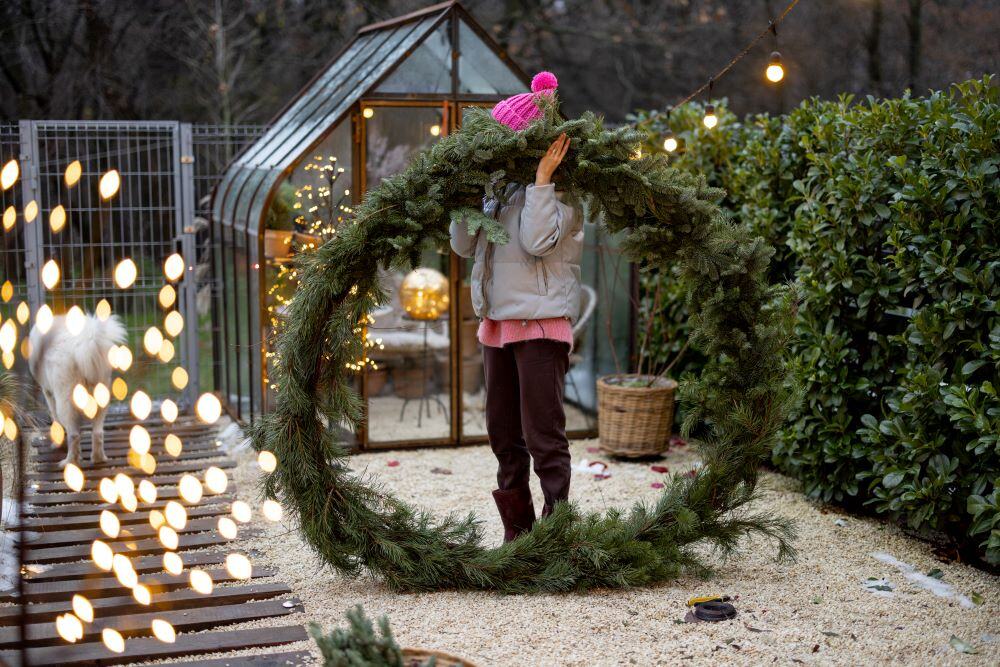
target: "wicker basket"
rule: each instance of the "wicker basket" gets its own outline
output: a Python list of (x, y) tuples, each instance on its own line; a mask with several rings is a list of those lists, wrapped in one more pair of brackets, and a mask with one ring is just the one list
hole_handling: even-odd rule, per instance
[[(678, 382), (667, 378), (659, 378), (653, 386), (645, 386), (653, 377), (630, 374), (620, 374), (599, 378), (597, 382), (598, 408), (598, 424), (600, 448), (609, 455), (624, 457), (641, 457), (659, 455), (668, 449), (674, 416), (674, 396)], [(624, 386), (634, 383), (641, 386)]]
[(435, 657), (435, 667), (477, 667), (474, 663), (468, 661), (440, 651), (426, 649), (402, 648), (404, 667), (422, 667), (428, 663), (431, 657)]

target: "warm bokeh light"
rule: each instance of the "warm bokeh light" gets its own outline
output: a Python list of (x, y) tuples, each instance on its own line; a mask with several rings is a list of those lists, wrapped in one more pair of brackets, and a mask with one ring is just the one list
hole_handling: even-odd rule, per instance
[(173, 575), (179, 575), (183, 570), (183, 561), (180, 555), (173, 551), (169, 551), (163, 554), (163, 566), (165, 571)]
[(197, 401), (195, 410), (197, 415), (200, 420), (208, 424), (214, 423), (220, 418), (222, 410), (221, 402), (213, 393), (203, 393)]
[(83, 330), (86, 324), (86, 317), (82, 309), (78, 306), (74, 304), (67, 312), (65, 318), (65, 323), (67, 331), (73, 336), (78, 336)]
[(82, 165), (79, 160), (75, 160), (65, 167), (64, 178), (65, 185), (69, 188), (75, 187), (82, 175)]
[(189, 378), (186, 370), (182, 367), (178, 366), (172, 372), (171, 378), (173, 386), (178, 389), (183, 389), (187, 386)]
[(50, 211), (49, 222), (52, 233), (58, 233), (66, 226), (67, 217), (65, 209), (63, 205), (58, 205)]
[(30, 317), (30, 309), (27, 303), (22, 301), (17, 305), (16, 315), (18, 322), (23, 325), (27, 323)]
[(228, 478), (225, 472), (220, 468), (216, 466), (210, 466), (204, 473), (205, 486), (211, 494), (220, 494), (224, 492), (228, 485)]
[(23, 214), (24, 214), (24, 219), (26, 223), (30, 223), (34, 221), (37, 217), (39, 210), (37, 202), (34, 199), (25, 206)]
[(236, 538), (238, 532), (236, 523), (231, 519), (227, 517), (220, 517), (217, 523), (218, 532), (225, 538), (231, 540)]
[(104, 384), (99, 382), (94, 388), (93, 395), (94, 398), (99, 407), (104, 408), (110, 403), (111, 395), (109, 388)]
[(113, 551), (109, 545), (101, 540), (95, 540), (92, 545), (91, 550), (91, 558), (98, 568), (105, 571), (110, 571), (113, 566), (113, 559), (114, 555)]
[(158, 300), (162, 308), (166, 309), (172, 307), (176, 301), (176, 291), (172, 285), (167, 284), (162, 287), (158, 296)]
[(176, 633), (174, 627), (167, 621), (163, 619), (153, 619), (151, 625), (152, 632), (156, 638), (165, 643), (174, 643), (176, 640)]
[(74, 613), (83, 621), (89, 623), (93, 622), (94, 616), (94, 612), (92, 604), (87, 598), (80, 594), (75, 594), (72, 599), (72, 608)]
[(168, 363), (173, 359), (175, 352), (175, 347), (172, 341), (168, 339), (164, 339), (157, 355), (158, 359), (163, 363)]
[(183, 446), (181, 439), (174, 434), (168, 434), (164, 440), (164, 446), (167, 453), (171, 456), (176, 457), (181, 454)]
[(225, 563), (227, 571), (236, 579), (245, 580), (250, 579), (252, 575), (252, 566), (249, 560), (245, 555), (238, 553), (231, 553), (227, 555)]
[(102, 175), (99, 184), (99, 192), (102, 199), (107, 200), (113, 197), (119, 192), (121, 179), (117, 169), (112, 169)]
[(129, 559), (122, 554), (115, 554), (113, 558), (113, 563), (112, 568), (120, 584), (125, 587), (131, 589), (137, 582), (137, 575)]
[(126, 289), (132, 286), (137, 278), (138, 272), (137, 267), (132, 259), (126, 258), (117, 264), (114, 271), (114, 280), (116, 285), (122, 289)]
[(112, 393), (116, 400), (124, 400), (128, 393), (128, 386), (123, 378), (117, 377), (112, 383)]
[(208, 573), (200, 569), (191, 569), (189, 577), (189, 581), (191, 586), (196, 592), (207, 595), (211, 593), (214, 587), (212, 578)]
[[(150, 451), (151, 443), (151, 438), (147, 430), (142, 425), (134, 425), (130, 431), (129, 438), (130, 448), (140, 454), (144, 454)], [(133, 405), (135, 402), (135, 398), (133, 398)]]
[(155, 509), (150, 511), (148, 519), (149, 523), (153, 529), (158, 531), (160, 527), (167, 523), (163, 512), (157, 509)]
[(704, 125), (707, 129), (712, 129), (718, 125), (718, 118), (716, 115), (714, 105), (706, 105), (705, 114), (702, 121)]
[(190, 474), (184, 474), (180, 479), (178, 486), (180, 496), (187, 504), (196, 504), (202, 499), (203, 491), (202, 484), (197, 478)]
[(99, 409), (96, 401), (92, 396), (88, 396), (87, 402), (83, 410), (84, 415), (89, 419), (93, 419), (96, 415)]
[(117, 502), (119, 496), (117, 488), (114, 482), (106, 477), (101, 479), (98, 488), (99, 494), (104, 501), (112, 504)]
[(0, 297), (5, 303), (10, 301), (14, 293), (14, 289), (13, 285), (10, 280), (6, 280), (0, 288)]
[(148, 328), (145, 333), (143, 339), (143, 344), (144, 348), (149, 355), (154, 356), (158, 355), (163, 344), (164, 340), (163, 335), (157, 327), (153, 326)]
[(47, 289), (52, 290), (58, 285), (60, 278), (60, 270), (58, 265), (54, 259), (49, 259), (43, 266), (41, 273), (41, 277), (43, 284)]
[(777, 83), (784, 79), (785, 73), (781, 60), (781, 55), (777, 50), (771, 53), (768, 66), (765, 71), (765, 75), (768, 81), (773, 83)]
[(269, 473), (274, 471), (277, 466), (277, 460), (275, 455), (271, 451), (265, 450), (260, 452), (259, 453), (257, 458), (258, 464), (262, 470)]
[(87, 390), (82, 384), (76, 384), (71, 394), (72, 401), (77, 408), (81, 410), (85, 409), (86, 405), (90, 398), (89, 392)]
[(61, 446), (65, 440), (65, 428), (57, 421), (53, 421), (49, 429), (50, 438), (56, 447)]
[(78, 492), (82, 490), (85, 481), (84, 474), (78, 466), (72, 463), (66, 465), (63, 471), (64, 481), (71, 490)]
[(82, 622), (73, 613), (68, 613), (57, 616), (55, 623), (57, 631), (61, 638), (69, 642), (74, 643), (83, 637), (83, 629)]
[(177, 311), (173, 310), (167, 314), (164, 320), (164, 329), (169, 336), (176, 337), (182, 332), (184, 324), (183, 316)]
[(152, 596), (149, 588), (138, 582), (132, 589), (133, 596), (138, 603), (145, 606), (151, 605)]
[(9, 205), (4, 211), (2, 220), (5, 231), (11, 230), (16, 225), (17, 215), (16, 209), (13, 205)]
[(171, 399), (166, 399), (162, 402), (160, 411), (163, 418), (166, 422), (171, 423), (175, 422), (179, 413), (178, 405)]
[(120, 653), (124, 652), (125, 646), (125, 642), (123, 636), (116, 630), (112, 628), (104, 628), (102, 631), (102, 642), (108, 650), (114, 653)]
[(124, 372), (130, 368), (133, 362), (133, 354), (130, 348), (123, 344), (117, 347), (116, 360), (116, 365), (115, 367)]
[(147, 479), (140, 481), (137, 491), (137, 494), (143, 502), (149, 504), (155, 502), (158, 494), (157, 489), (154, 483)]
[(185, 265), (183, 257), (178, 253), (174, 253), (165, 259), (163, 267), (164, 274), (168, 281), (175, 282), (183, 276)]
[(231, 508), (231, 512), (235, 520), (241, 523), (246, 523), (250, 521), (252, 517), (252, 510), (249, 504), (238, 499), (237, 501), (233, 502)]
[(274, 500), (268, 499), (262, 505), (262, 513), (265, 518), (273, 522), (281, 521), (283, 511), (281, 505)]
[(130, 402), (130, 408), (132, 413), (137, 419), (144, 420), (148, 417), (152, 409), (152, 401), (148, 394), (141, 390), (139, 390), (134, 393)]
[[(38, 331), (44, 335), (50, 330), (54, 320), (54, 317), (50, 307), (46, 304), (43, 304), (38, 310), (35, 317), (35, 323)], [(56, 267), (56, 272), (58, 272), (58, 268)]]
[(11, 353), (16, 345), (18, 333), (16, 325), (12, 319), (7, 319), (0, 327), (0, 349), (7, 353)]
[(429, 131), (432, 136), (436, 137), (440, 136), (441, 132), (441, 125), (435, 124), (430, 127)]
[(138, 498), (134, 495), (129, 495), (120, 497), (120, 504), (126, 511), (130, 513), (135, 512), (138, 506)]
[(127, 474), (119, 472), (114, 477), (114, 483), (119, 497), (135, 496), (135, 491), (134, 483), (132, 480)]
[(105, 299), (101, 299), (96, 306), (95, 311), (94, 311), (97, 318), (102, 321), (107, 321), (112, 313), (111, 304)]
[(663, 146), (665, 151), (670, 152), (674, 152), (678, 147), (678, 142), (676, 138), (672, 132), (668, 132), (664, 140)]
[(108, 510), (103, 510), (100, 515), (99, 523), (101, 531), (107, 536), (112, 539), (117, 538), (120, 532), (120, 521), (114, 513)]
[(12, 159), (5, 163), (0, 173), (0, 188), (7, 190), (15, 184), (20, 174), (19, 165), (16, 159)]
[(165, 549), (176, 550), (179, 545), (179, 538), (177, 533), (174, 529), (167, 525), (163, 525), (157, 531), (159, 540)]
[(168, 524), (176, 530), (181, 530), (185, 527), (187, 520), (187, 512), (184, 506), (176, 501), (169, 501), (164, 508), (165, 517)]
[(375, 114), (375, 109), (371, 107), (367, 107), (363, 109), (362, 114), (364, 118), (368, 119), (372, 118)]

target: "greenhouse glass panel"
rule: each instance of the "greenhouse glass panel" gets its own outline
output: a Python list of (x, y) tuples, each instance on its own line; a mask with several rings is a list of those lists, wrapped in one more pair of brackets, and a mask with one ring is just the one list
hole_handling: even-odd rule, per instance
[(507, 95), (526, 92), (527, 88), (520, 78), (464, 21), (459, 21), (459, 44), (460, 48), (459, 67), (459, 91), (463, 93), (484, 94), (494, 95), (499, 94)]
[(443, 94), (451, 92), (451, 42), (449, 32), (449, 22), (446, 21), (429, 35), (418, 48), (391, 73), (375, 90), (379, 93), (420, 93)]

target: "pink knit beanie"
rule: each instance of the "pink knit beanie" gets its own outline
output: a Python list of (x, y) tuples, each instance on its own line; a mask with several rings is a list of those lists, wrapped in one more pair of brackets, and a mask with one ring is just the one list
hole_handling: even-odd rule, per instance
[(523, 130), (534, 120), (542, 116), (543, 112), (536, 102), (538, 95), (551, 95), (556, 89), (559, 82), (553, 73), (546, 71), (538, 72), (532, 79), (531, 84), (532, 93), (518, 94), (501, 101), (495, 105), (492, 111), (493, 118), (502, 124), (516, 131)]

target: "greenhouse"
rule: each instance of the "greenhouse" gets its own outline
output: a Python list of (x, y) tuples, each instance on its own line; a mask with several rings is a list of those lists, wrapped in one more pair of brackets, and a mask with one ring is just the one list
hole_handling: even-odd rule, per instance
[[(217, 342), (219, 393), (235, 418), (248, 423), (273, 407), (273, 341), (296, 285), (295, 255), (315, 248), (347, 224), (366, 191), (404, 168), (414, 154), (460, 127), (465, 109), (491, 106), (504, 97), (528, 90), (528, 77), (458, 3), (448, 2), (388, 21), (367, 26), (273, 120), (267, 132), (233, 161), (216, 190), (212, 210), (216, 245), (215, 268), (221, 284), (213, 306), (221, 325)], [(410, 274), (385, 272), (381, 279), (391, 298), (368, 322), (369, 358), (357, 364), (357, 388), (367, 404), (368, 423), (343, 437), (361, 447), (445, 444), (485, 441), (483, 368), (468, 280), (471, 263), (442, 248), (425, 248), (420, 267)], [(634, 280), (629, 264), (616, 252), (616, 240), (590, 221), (586, 224), (581, 313), (573, 331), (574, 347), (566, 389), (567, 432), (579, 436), (596, 434), (595, 380), (630, 357)]]

